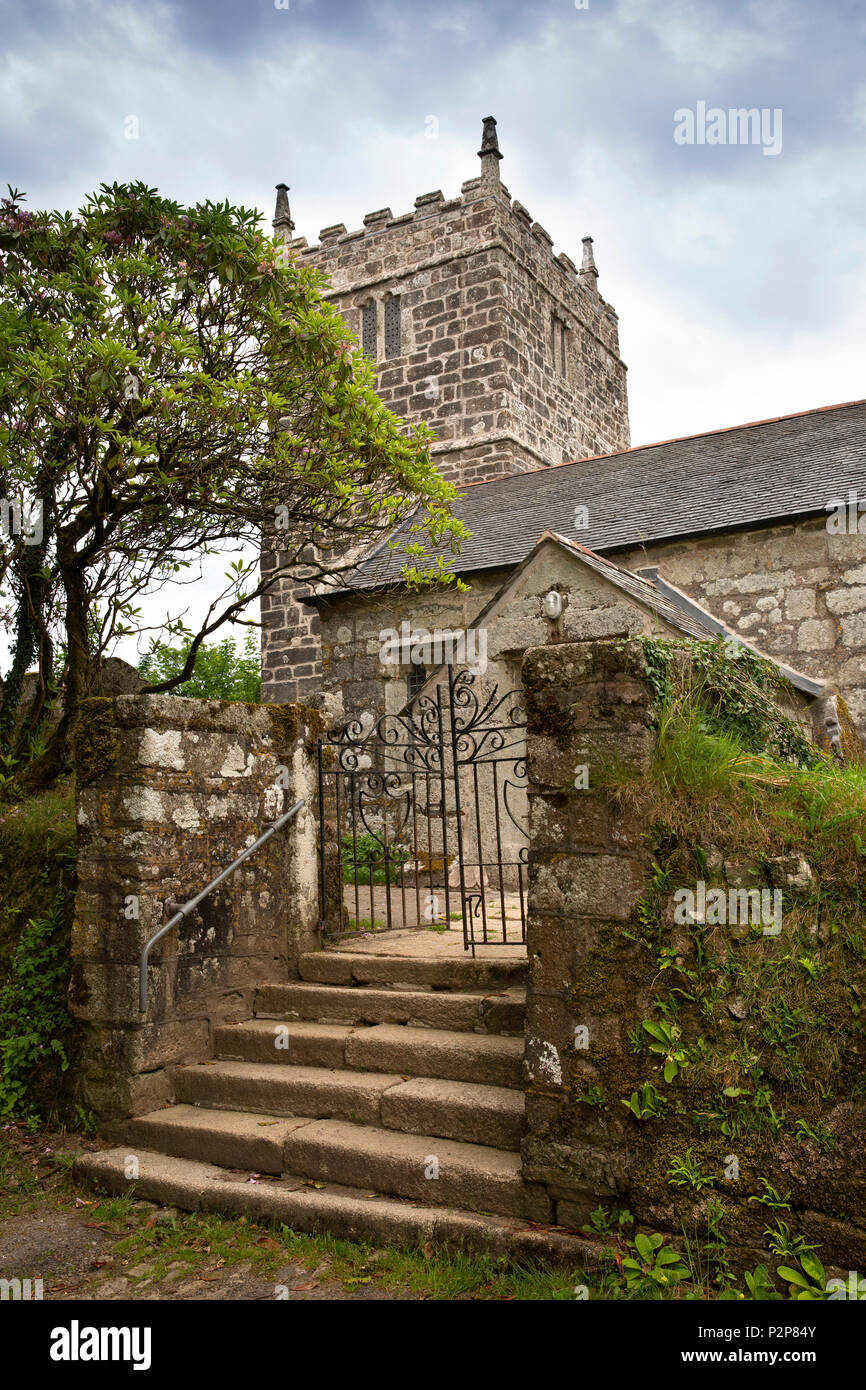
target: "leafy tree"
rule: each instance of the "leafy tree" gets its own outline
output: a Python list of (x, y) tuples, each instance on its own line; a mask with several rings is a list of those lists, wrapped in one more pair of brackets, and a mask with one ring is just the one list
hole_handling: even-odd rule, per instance
[[(233, 639), (229, 637), (217, 644), (204, 644), (199, 648), (193, 675), (173, 690), (176, 695), (235, 701), (259, 702), (261, 695), (261, 676), (259, 646), (253, 633), (248, 631), (243, 652), (239, 652)], [(150, 683), (164, 683), (185, 669), (190, 645), (189, 640), (176, 647), (155, 641), (138, 666), (140, 676)]]
[[(194, 631), (170, 612), (158, 635), (186, 642), (184, 667), (151, 684), (153, 691), (174, 688), (190, 680), (201, 646), (225, 623), (241, 620), (250, 603), (287, 579), (333, 584), (349, 566), (349, 555), (380, 541), (411, 516), (403, 573), (410, 583), (453, 582), (445, 552), (455, 550), (466, 529), (450, 515), (455, 489), (438, 475), (429, 457), (427, 429), (407, 430), (374, 393), (371, 364), (353, 351), (340, 315), (319, 298), (327, 280), (258, 231), (259, 213), (222, 202), (184, 208), (142, 183), (102, 185), (77, 214), (27, 211), (15, 190), (0, 205), (0, 590), (14, 636), (14, 655), (0, 705), (0, 753), (8, 750), (24, 673), (33, 660), (39, 664), (38, 701), (49, 700), (54, 647), (65, 647), (61, 717), (37, 772), (43, 780), (63, 766), (69, 729), (103, 656), (121, 636), (147, 631), (138, 601), (170, 581), (194, 583), (204, 556), (252, 542), (256, 556), (230, 564), (223, 589)], [(278, 540), (276, 557), (260, 567), (264, 535)]]

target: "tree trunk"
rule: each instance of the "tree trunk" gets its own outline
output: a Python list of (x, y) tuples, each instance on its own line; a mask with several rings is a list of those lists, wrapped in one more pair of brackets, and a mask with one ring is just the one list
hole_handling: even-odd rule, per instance
[[(13, 662), (0, 699), (0, 753), (19, 753), (25, 728), (32, 730), (41, 714), (47, 681), (50, 677), (53, 648), (47, 629), (48, 610), (51, 596), (50, 581), (46, 581), (43, 572), (47, 564), (47, 552), (52, 530), (53, 513), (49, 499), (41, 496), (39, 500), (42, 510), (42, 532), (37, 544), (24, 544), (15, 562), (13, 588), (17, 595), (16, 629)], [(39, 683), (26, 718), (21, 721), (21, 730), (16, 741), (16, 729), (25, 675), (37, 654), (39, 658)], [(47, 671), (44, 663), (47, 657), (49, 665)]]
[(88, 639), (88, 609), (83, 575), (77, 565), (74, 546), (60, 538), (58, 545), (58, 563), (65, 596), (67, 653), (61, 718), (49, 740), (45, 752), (30, 764), (23, 779), (27, 790), (32, 791), (48, 786), (70, 770), (72, 764), (70, 734), (81, 704), (87, 693), (90, 662)]

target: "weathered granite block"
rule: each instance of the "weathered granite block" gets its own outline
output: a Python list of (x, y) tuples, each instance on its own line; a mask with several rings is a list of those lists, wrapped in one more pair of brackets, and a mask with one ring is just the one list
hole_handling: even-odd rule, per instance
[(628, 921), (647, 885), (650, 860), (644, 827), (637, 816), (622, 811), (603, 789), (563, 789), (564, 775), (575, 765), (592, 761), (587, 749), (603, 747), (606, 755), (631, 766), (645, 767), (653, 752), (649, 691), (637, 676), (645, 667), (640, 644), (609, 639), (552, 645), (527, 651), (522, 669), (529, 720), (528, 754), (531, 812), (528, 939), (530, 978), (527, 1001), (527, 1135), (522, 1148), (525, 1176), (546, 1185), (551, 1198), (562, 1206), (557, 1219), (571, 1225), (585, 1219), (591, 1207), (627, 1189), (628, 1164), (620, 1118), (594, 1102), (598, 1049), (615, 1052), (626, 1045), (614, 998), (600, 999), (593, 987), (582, 987), (582, 967), (611, 925)]

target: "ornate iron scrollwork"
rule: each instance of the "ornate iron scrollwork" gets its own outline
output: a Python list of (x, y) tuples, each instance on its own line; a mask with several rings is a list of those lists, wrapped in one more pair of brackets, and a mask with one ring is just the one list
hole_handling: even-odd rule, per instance
[[(405, 925), (412, 915), (421, 926), (420, 885), (426, 876), (430, 899), (444, 893), (447, 918), (453, 898), (458, 897), (464, 928), (464, 944), (471, 949), (497, 936), (490, 924), (485, 892), (500, 896), (501, 938), (507, 940), (506, 897), (519, 899), (521, 935), (525, 937), (525, 869), (528, 857), (526, 734), (526, 715), (518, 692), (484, 688), (475, 672), (447, 666), (442, 680), (395, 713), (386, 713), (375, 720), (354, 718), (331, 730), (319, 746), (319, 776), (323, 805), (326, 792), (332, 792), (343, 865), (349, 872), (357, 917), (360, 913), (360, 889), (369, 890), (371, 919), (376, 922), (379, 901), (389, 927), (395, 919)], [(362, 861), (358, 849), (359, 836), (367, 837)], [(322, 813), (323, 856), (326, 831)], [(326, 890), (323, 858), (323, 895)]]

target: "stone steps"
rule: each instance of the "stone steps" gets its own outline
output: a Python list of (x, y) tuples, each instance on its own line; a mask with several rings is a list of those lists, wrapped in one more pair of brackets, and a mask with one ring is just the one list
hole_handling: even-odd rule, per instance
[(545, 1189), (523, 1182), (520, 1155), (495, 1148), (420, 1135), (385, 1131), (377, 1128), (325, 1120), (297, 1129), (286, 1141), (287, 1164), (292, 1172), (349, 1187), (361, 1187), (434, 1205), (454, 1206), (464, 1210), (506, 1215), (543, 1222), (551, 1222), (553, 1213)]
[(512, 1151), (520, 1149), (525, 1101), (521, 1092), (513, 1089), (431, 1078), (404, 1080), (400, 1075), (298, 1066), (279, 1067), (268, 1063), (221, 1061), (215, 1064), (177, 1068), (174, 1079), (177, 1099), (186, 1106), (206, 1107), (216, 1110), (251, 1111), (272, 1115), (338, 1119), (413, 1133), (484, 1144)]
[(378, 955), (347, 951), (328, 950), (303, 954), (299, 960), (299, 973), (302, 980), (321, 984), (371, 986), (417, 990), (448, 990), (493, 991), (527, 983), (529, 974), (528, 959), (489, 960), (482, 958), (422, 958), (394, 955)]
[[(342, 1188), (327, 1183), (315, 1188), (296, 1176), (250, 1183), (247, 1173), (141, 1149), (136, 1195), (185, 1210), (243, 1215), (250, 1221), (276, 1221), (295, 1231), (312, 1234), (329, 1233), (338, 1238), (409, 1249), (429, 1243), (446, 1249), (478, 1252), (525, 1262), (545, 1261), (574, 1268), (603, 1269), (604, 1253), (598, 1245), (566, 1230), (501, 1215), (487, 1215)], [(122, 1194), (130, 1190), (126, 1167), (127, 1146), (79, 1155), (75, 1165), (76, 1176), (109, 1193)]]
[[(81, 1171), (114, 1191), (127, 1188), (123, 1159), (133, 1152), (140, 1160), (137, 1194), (197, 1209), (238, 1211), (279, 1220), (298, 1230), (327, 1230), (354, 1238), (415, 1243), (419, 1238), (518, 1255), (533, 1248), (551, 1258), (584, 1251), (586, 1242), (554, 1231), (555, 1207), (544, 1186), (524, 1181), (519, 1151), (524, 1121), (523, 1073), (526, 961), (380, 955), (327, 950), (302, 956), (299, 981), (259, 986), (255, 993), (255, 1018), (214, 1029), (215, 1060), (174, 1068), (175, 1104), (131, 1120), (118, 1132), (125, 1147), (82, 1158)], [(551, 1230), (542, 1238), (530, 1240), (526, 1221)]]
[(179, 1104), (129, 1121), (124, 1134), (128, 1153), (143, 1149), (224, 1167), (276, 1175), (287, 1174), (442, 1205), (542, 1221), (551, 1220), (550, 1204), (543, 1190), (523, 1183), (519, 1155), (499, 1148), (355, 1124), (342, 1120), (319, 1120), (302, 1117), (284, 1118), (240, 1112), (206, 1110)]
[(285, 1168), (285, 1146), (293, 1129), (312, 1122), (298, 1117), (280, 1119), (260, 1114), (206, 1109), (180, 1104), (128, 1120), (122, 1130), (128, 1153), (138, 1154), (141, 1149), (218, 1165), (227, 1169), (241, 1169), (250, 1172), (281, 1175)]
[(356, 987), (299, 983), (263, 986), (257, 993), (255, 1007), (257, 1017), (330, 1023), (369, 1024), (387, 1023), (456, 1031), (476, 1031), (522, 1036), (525, 1018), (525, 991), (518, 986), (491, 994), (482, 992), (442, 992), (398, 988)]
[(220, 1059), (347, 1069), (466, 1082), (489, 1086), (521, 1088), (524, 1038), (382, 1024), (363, 1026), (317, 1023), (306, 1021), (281, 1023), (259, 1018), (214, 1029), (215, 1047)]

